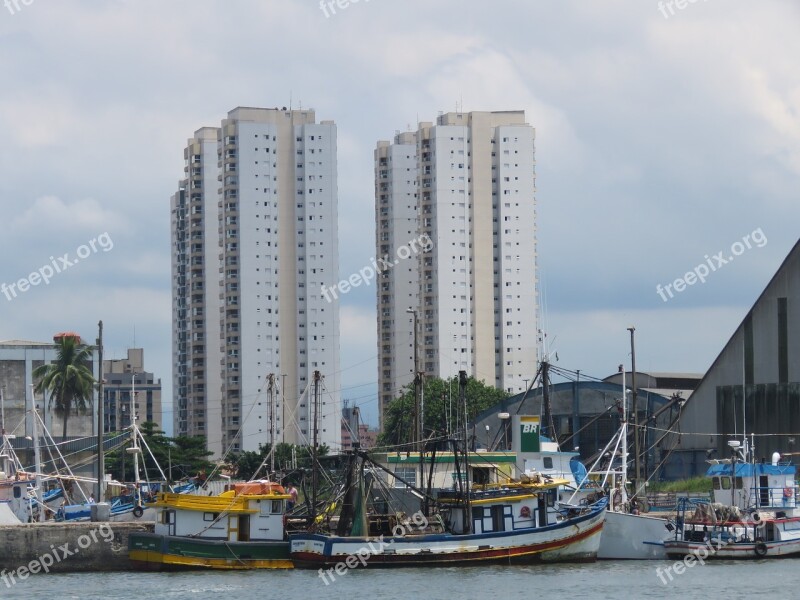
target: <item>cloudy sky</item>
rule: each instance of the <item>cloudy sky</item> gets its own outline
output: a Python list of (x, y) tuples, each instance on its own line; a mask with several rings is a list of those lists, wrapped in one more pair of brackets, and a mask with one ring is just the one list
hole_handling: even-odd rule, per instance
[[(318, 0), (18, 0), (7, 0), (0, 14), (0, 283), (12, 284), (53, 261), (63, 271), (14, 297), (0, 296), (0, 339), (48, 340), (57, 331), (74, 330), (93, 341), (98, 319), (105, 321), (108, 355), (121, 358), (133, 342), (145, 348), (146, 363), (171, 392), (169, 198), (182, 174), (184, 141), (201, 125), (216, 125), (234, 106), (301, 106), (339, 124), (340, 269), (343, 276), (358, 270), (373, 256), (374, 212), (372, 154), (376, 141), (435, 118), (439, 111), (523, 109), (537, 130), (538, 246), (546, 329), (560, 366), (603, 377), (628, 360), (628, 325), (637, 328), (637, 366), (644, 370), (704, 372), (798, 238), (800, 176), (800, 5), (789, 0), (715, 0), (660, 3), (655, 0), (492, 0), (363, 0), (322, 10)], [(356, 400), (375, 423), (376, 362), (374, 288), (360, 288), (345, 296), (342, 308), (342, 396)], [(708, 260), (718, 269), (682, 291), (674, 291), (674, 281)], [(80, 251), (86, 258), (67, 268), (58, 257)], [(719, 267), (714, 254), (733, 255), (741, 254)]]

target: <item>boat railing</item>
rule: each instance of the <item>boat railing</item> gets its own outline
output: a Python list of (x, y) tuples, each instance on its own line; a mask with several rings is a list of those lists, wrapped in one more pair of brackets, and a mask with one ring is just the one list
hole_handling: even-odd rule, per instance
[(764, 509), (774, 509), (797, 508), (797, 486), (787, 486), (785, 487), (757, 487), (751, 488), (748, 502), (749, 506)]
[(711, 502), (711, 494), (707, 493), (686, 493), (664, 492), (647, 493), (647, 502), (650, 509), (673, 510), (678, 503), (679, 499), (684, 498), (690, 499), (696, 502)]

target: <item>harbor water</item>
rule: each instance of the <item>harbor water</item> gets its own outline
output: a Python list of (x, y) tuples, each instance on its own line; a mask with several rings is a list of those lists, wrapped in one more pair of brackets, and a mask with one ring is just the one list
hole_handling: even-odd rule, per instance
[[(774, 559), (761, 561), (713, 562), (694, 566), (680, 574), (671, 573), (672, 581), (664, 571), (673, 561), (653, 561), (601, 562), (577, 565), (495, 566), (453, 568), (367, 570), (355, 568), (325, 584), (316, 571), (275, 571), (160, 573), (99, 573), (35, 575), (9, 586), (0, 579), (0, 598), (27, 600), (42, 598), (57, 598), (61, 600), (123, 599), (196, 600), (214, 597), (241, 600), (299, 600), (371, 598), (390, 600), (413, 599), (490, 599), (494, 600), (543, 598), (606, 599), (679, 598), (683, 600), (705, 599), (718, 596), (730, 600), (775, 597), (795, 598), (800, 585), (800, 561), (796, 559)], [(655, 570), (661, 567), (661, 578)]]

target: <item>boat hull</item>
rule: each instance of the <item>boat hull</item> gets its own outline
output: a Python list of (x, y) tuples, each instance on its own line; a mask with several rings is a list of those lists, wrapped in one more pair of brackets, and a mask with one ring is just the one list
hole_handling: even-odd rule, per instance
[(540, 562), (590, 562), (596, 559), (606, 511), (595, 510), (584, 516), (570, 519), (554, 525), (535, 529), (529, 528), (512, 531), (468, 535), (432, 534), (374, 538), (362, 537), (340, 537), (315, 534), (298, 534), (290, 536), (291, 556), (296, 568), (311, 568), (332, 567), (342, 564), (349, 566), (392, 567), (451, 565), (463, 565), (480, 563), (525, 564)]
[(609, 511), (606, 516), (597, 557), (601, 559), (629, 560), (654, 560), (663, 559), (667, 557), (664, 545), (665, 540), (671, 535), (666, 527), (667, 519), (642, 515)]
[(289, 543), (284, 541), (231, 542), (226, 540), (218, 540), (170, 536), (147, 533), (134, 533), (129, 536), (129, 558), (137, 569), (155, 571), (167, 570), (210, 569), (233, 570), (268, 569), (287, 569), (293, 566), (289, 556)]
[(800, 539), (771, 542), (742, 542), (728, 543), (716, 541), (697, 542), (678, 540), (665, 541), (665, 551), (669, 559), (682, 559), (687, 556), (694, 556), (699, 559), (708, 560), (755, 559), (800, 556)]

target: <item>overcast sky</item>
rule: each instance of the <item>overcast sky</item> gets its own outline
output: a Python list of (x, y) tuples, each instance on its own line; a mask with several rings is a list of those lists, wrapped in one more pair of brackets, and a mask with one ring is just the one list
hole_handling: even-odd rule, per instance
[[(636, 326), (639, 370), (705, 372), (798, 238), (800, 178), (800, 7), (793, 1), (698, 0), (670, 8), (654, 0), (551, 1), (541, 0), (366, 0), (322, 11), (318, 0), (19, 0), (19, 11), (12, 1), (0, 13), (0, 283), (12, 284), (53, 261), (63, 271), (10, 299), (0, 293), (0, 339), (49, 340), (56, 331), (73, 330), (94, 341), (98, 319), (105, 321), (107, 356), (120, 358), (133, 343), (145, 348), (146, 367), (162, 378), (166, 397), (171, 395), (169, 198), (181, 178), (185, 140), (201, 125), (215, 126), (235, 106), (301, 106), (339, 124), (340, 271), (343, 278), (370, 263), (374, 246), (373, 150), (376, 142), (463, 105), (464, 111), (523, 109), (536, 131), (539, 268), (545, 305), (544, 323), (559, 366), (602, 377), (630, 358), (627, 326)], [(344, 295), (341, 315), (342, 397), (356, 400), (373, 423), (377, 421), (374, 286)], [(717, 270), (677, 292), (673, 282), (708, 260)], [(87, 257), (68, 268), (58, 259), (106, 233), (106, 237), (80, 251)]]

